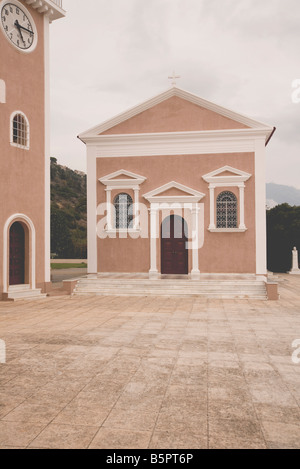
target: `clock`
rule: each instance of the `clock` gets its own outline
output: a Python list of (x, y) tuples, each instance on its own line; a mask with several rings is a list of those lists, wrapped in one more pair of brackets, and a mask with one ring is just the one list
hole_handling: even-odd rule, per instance
[(17, 49), (24, 52), (30, 52), (35, 49), (37, 42), (37, 30), (34, 22), (30, 14), (22, 4), (16, 0), (9, 1), (7, 0), (2, 0), (0, 4), (1, 24), (1, 28), (9, 42)]

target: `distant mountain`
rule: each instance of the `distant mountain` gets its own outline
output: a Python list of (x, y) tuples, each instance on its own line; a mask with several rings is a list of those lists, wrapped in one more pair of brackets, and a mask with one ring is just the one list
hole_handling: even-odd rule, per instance
[(267, 206), (274, 207), (274, 203), (277, 204), (287, 203), (292, 206), (297, 205), (295, 206), (300, 206), (300, 190), (290, 186), (276, 184), (274, 183), (267, 183)]

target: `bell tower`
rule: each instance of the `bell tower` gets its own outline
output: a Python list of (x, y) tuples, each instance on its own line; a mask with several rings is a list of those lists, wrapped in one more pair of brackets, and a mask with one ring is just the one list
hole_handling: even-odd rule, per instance
[(61, 0), (0, 0), (0, 161), (0, 295), (3, 299), (30, 298), (39, 297), (47, 292), (51, 286), (50, 277), (50, 102), (49, 79), (49, 32), (51, 22), (66, 16)]

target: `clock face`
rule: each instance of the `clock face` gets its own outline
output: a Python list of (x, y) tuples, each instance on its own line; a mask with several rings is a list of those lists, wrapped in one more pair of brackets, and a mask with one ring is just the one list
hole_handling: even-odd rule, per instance
[(29, 52), (34, 49), (35, 45), (36, 45), (37, 35), (36, 29), (34, 23), (26, 9), (22, 5), (17, 2), (1, 2), (1, 24), (4, 32), (11, 43), (17, 48), (25, 52)]

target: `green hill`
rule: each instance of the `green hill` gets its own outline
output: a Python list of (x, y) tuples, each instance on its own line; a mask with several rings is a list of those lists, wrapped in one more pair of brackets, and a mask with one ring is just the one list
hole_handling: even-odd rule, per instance
[(72, 170), (58, 164), (56, 158), (51, 158), (51, 257), (65, 259), (86, 259), (87, 253), (87, 215), (86, 192), (86, 175), (81, 172)]

